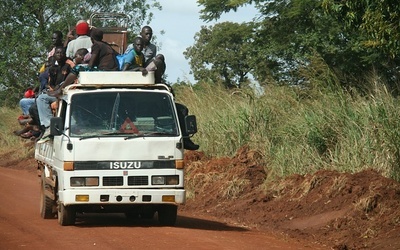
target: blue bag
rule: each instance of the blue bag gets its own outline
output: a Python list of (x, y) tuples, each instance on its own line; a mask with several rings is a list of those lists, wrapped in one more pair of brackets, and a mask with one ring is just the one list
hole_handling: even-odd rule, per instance
[(134, 49), (130, 49), (132, 50), (127, 50), (124, 54), (120, 54), (116, 56), (118, 62), (119, 70), (122, 70), (124, 66), (124, 64), (128, 62), (128, 63), (132, 63), (132, 59), (135, 58), (136, 53), (135, 53)]

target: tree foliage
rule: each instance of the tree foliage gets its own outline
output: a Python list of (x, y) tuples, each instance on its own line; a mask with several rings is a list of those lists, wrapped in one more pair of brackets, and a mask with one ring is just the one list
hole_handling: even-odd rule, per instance
[(0, 53), (0, 71), (1, 73), (0, 86), (8, 90), (0, 92), (0, 103), (14, 105), (21, 97), (24, 89), (28, 86), (37, 84), (37, 75), (38, 70), (45, 60), (47, 53), (51, 46), (51, 37), (54, 30), (61, 30), (65, 37), (70, 28), (73, 28), (77, 21), (81, 19), (89, 19), (90, 15), (95, 12), (121, 12), (127, 14), (130, 19), (130, 29), (137, 33), (140, 29), (141, 25), (150, 21), (153, 15), (148, 11), (152, 8), (162, 9), (160, 5), (156, 0), (137, 0), (133, 1), (121, 0), (89, 0), (85, 1), (71, 0), (61, 3), (51, 0), (4, 0), (0, 2), (0, 41), (3, 47)]
[(248, 46), (252, 43), (252, 39), (253, 28), (251, 24), (240, 24), (229, 22), (224, 22), (211, 27), (203, 26), (200, 31), (196, 33), (195, 38), (196, 41), (194, 45), (186, 49), (184, 53), (185, 57), (190, 60), (190, 65), (196, 80), (208, 80), (214, 82), (223, 82), (226, 87), (240, 87), (242, 83), (246, 81), (250, 70), (250, 58)]
[(359, 35), (356, 41), (357, 49), (363, 53), (362, 60), (376, 69), (380, 72), (385, 74), (388, 80), (394, 82), (398, 81), (400, 76), (398, 72), (400, 60), (398, 53), (400, 49), (400, 24), (399, 20), (400, 16), (400, 5), (397, 1), (387, 0), (374, 1), (364, 0), (349, 0), (345, 1), (331, 0), (323, 0), (322, 5), (327, 12), (343, 24), (342, 29), (346, 32), (357, 29), (359, 31)]
[(339, 19), (341, 19), (344, 23), (344, 28), (347, 29), (359, 28), (363, 36), (362, 44), (367, 47), (378, 49), (392, 58), (396, 57), (400, 48), (400, 42), (396, 42), (400, 40), (400, 25), (399, 21), (400, 15), (400, 5), (397, 1), (389, 0), (372, 1), (364, 0), (350, 0), (346, 1), (330, 0), (324, 0), (323, 3), (324, 8)]
[[(394, 84), (398, 79), (398, 60), (397, 51), (399, 51), (399, 21), (400, 5), (394, 1), (388, 0), (377, 1), (361, 0), (290, 0), (286, 1), (270, 0), (197, 0), (202, 7), (201, 18), (206, 21), (217, 20), (224, 12), (235, 11), (246, 4), (254, 4), (260, 14), (254, 22), (253, 39), (248, 45), (249, 62), (250, 66), (249, 70), (261, 83), (273, 80), (281, 82), (297, 83), (301, 81), (303, 77), (299, 73), (301, 68), (309, 66), (311, 61), (317, 57), (322, 59), (331, 70), (341, 77), (343, 84), (355, 84), (362, 85), (365, 80), (361, 78), (372, 70), (379, 72)], [(203, 70), (208, 70), (204, 66)]]
[(215, 20), (219, 19), (222, 14), (226, 12), (233, 11), (235, 11), (240, 7), (246, 4), (251, 4), (252, 2), (256, 2), (258, 1), (246, 0), (198, 0), (197, 2), (204, 7), (200, 12), (201, 14), (201, 18), (204, 20), (208, 21)]

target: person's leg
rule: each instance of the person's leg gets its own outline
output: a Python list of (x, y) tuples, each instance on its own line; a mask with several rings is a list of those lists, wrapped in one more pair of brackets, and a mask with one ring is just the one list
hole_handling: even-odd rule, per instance
[(29, 115), (29, 109), (31, 105), (35, 102), (35, 99), (33, 98), (22, 98), (19, 103), (20, 105), (20, 107), (22, 111), (23, 115)]
[(36, 100), (38, 111), (40, 123), (40, 125), (46, 128), (50, 126), (50, 120), (53, 116), (53, 114), (50, 105), (53, 102), (57, 101), (57, 99), (56, 97), (52, 97), (46, 94), (40, 94)]
[(148, 64), (146, 67), (146, 70), (150, 72), (154, 72), (155, 79), (155, 83), (161, 83), (162, 81), (162, 77), (166, 69), (166, 65), (164, 61), (158, 58), (153, 58)]
[(29, 114), (32, 119), (32, 122), (29, 124), (40, 126), (40, 121), (38, 111), (37, 104), (35, 103), (31, 105), (29, 109)]
[(155, 76), (155, 82), (157, 83), (161, 83), (162, 81), (162, 76), (163, 76), (166, 69), (166, 65), (164, 61), (161, 60), (156, 58), (154, 61), (155, 65), (156, 65)]

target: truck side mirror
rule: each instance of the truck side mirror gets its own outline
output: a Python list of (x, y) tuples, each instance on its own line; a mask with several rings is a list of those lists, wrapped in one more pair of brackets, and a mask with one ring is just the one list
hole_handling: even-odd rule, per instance
[(187, 134), (195, 134), (197, 131), (197, 127), (196, 116), (192, 115), (189, 115), (185, 117), (185, 126)]
[(50, 134), (54, 136), (57, 136), (62, 134), (63, 128), (63, 119), (60, 117), (52, 117), (50, 121)]

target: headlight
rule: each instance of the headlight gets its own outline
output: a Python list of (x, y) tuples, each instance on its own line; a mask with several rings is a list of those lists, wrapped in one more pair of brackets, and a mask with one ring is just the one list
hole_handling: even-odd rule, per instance
[(165, 185), (165, 177), (163, 176), (152, 176), (152, 185)]
[(178, 185), (179, 183), (179, 177), (178, 175), (174, 175), (172, 176), (152, 176), (152, 185)]
[(98, 186), (99, 184), (99, 178), (97, 177), (71, 177), (70, 181), (70, 185), (73, 187), (91, 186)]
[(179, 183), (179, 176), (175, 175), (176, 176), (167, 176), (166, 179), (166, 185), (178, 185)]

